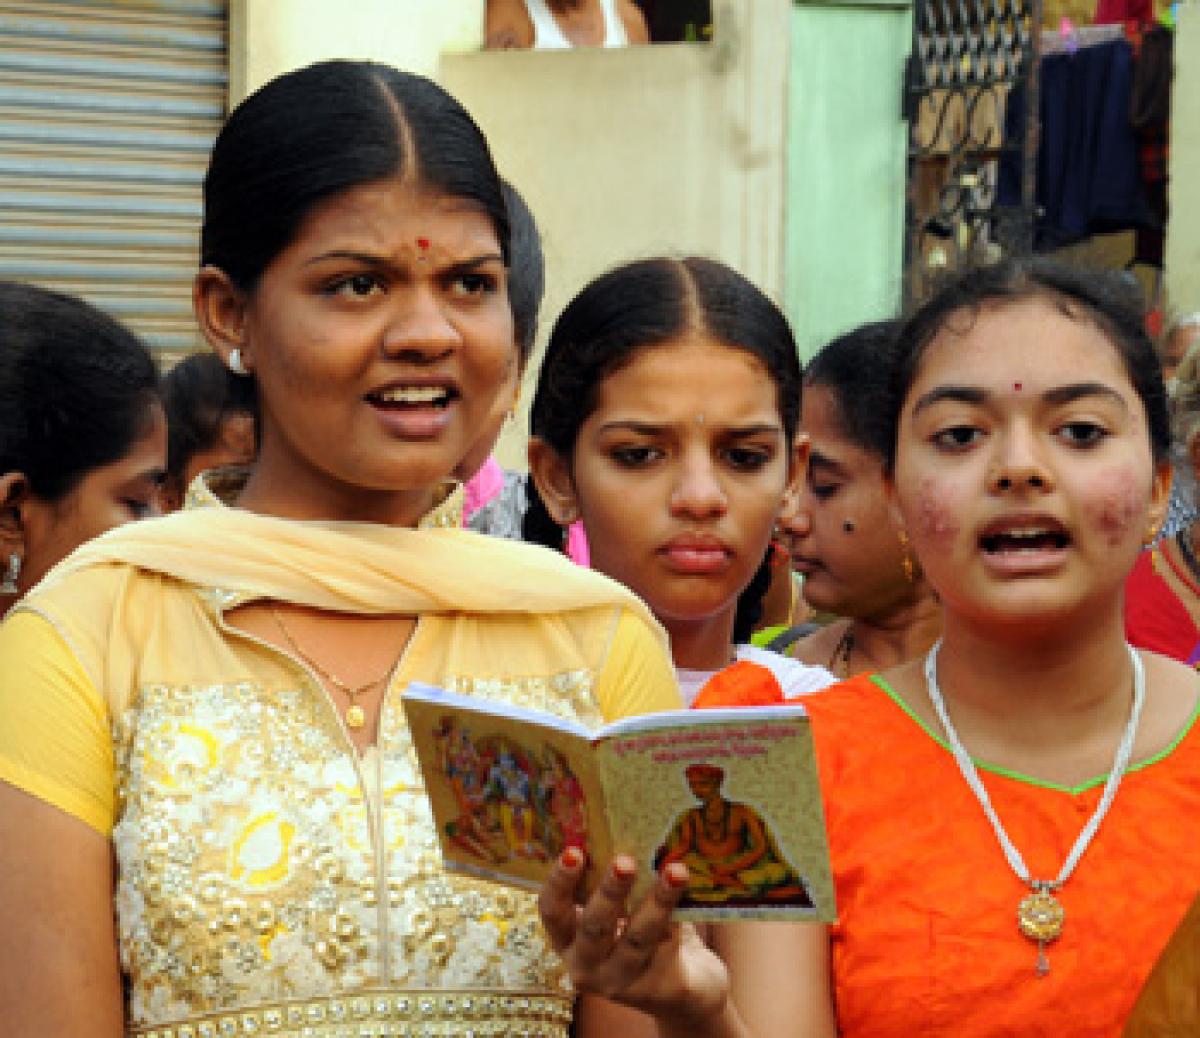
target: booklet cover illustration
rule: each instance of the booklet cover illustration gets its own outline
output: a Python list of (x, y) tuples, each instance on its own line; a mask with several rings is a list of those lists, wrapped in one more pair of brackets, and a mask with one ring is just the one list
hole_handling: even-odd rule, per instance
[(646, 885), (652, 872), (676, 860), (688, 865), (690, 881), (676, 916), (694, 920), (741, 918), (834, 920), (835, 908), (818, 783), (807, 716), (800, 705), (661, 713), (626, 719), (592, 731), (555, 716), (417, 684), (405, 692), (404, 703), (448, 868), (531, 888), (540, 885), (554, 859), (569, 845), (583, 849), (588, 857), (588, 889), (617, 849), (636, 856)]

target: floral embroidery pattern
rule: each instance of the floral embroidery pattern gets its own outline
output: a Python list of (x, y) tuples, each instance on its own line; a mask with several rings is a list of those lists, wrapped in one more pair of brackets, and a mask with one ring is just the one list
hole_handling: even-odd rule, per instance
[[(119, 807), (113, 838), (118, 866), (116, 901), (123, 968), (129, 979), (129, 1018), (136, 1030), (248, 1009), (384, 989), (512, 992), (567, 998), (569, 985), (541, 930), (533, 896), (443, 872), (432, 821), (395, 688), (390, 690), (381, 721), (378, 752), (363, 758), (354, 752), (324, 694), (309, 688), (274, 690), (243, 682), (202, 687), (155, 685), (144, 687), (115, 725)], [(553, 711), (597, 724), (589, 672), (574, 671), (548, 677), (489, 680), (450, 677), (444, 683), (457, 690)]]

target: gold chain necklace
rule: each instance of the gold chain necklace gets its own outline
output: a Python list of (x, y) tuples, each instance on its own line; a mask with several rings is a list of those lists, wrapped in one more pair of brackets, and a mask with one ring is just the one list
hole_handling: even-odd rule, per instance
[(358, 730), (364, 726), (366, 721), (365, 711), (357, 702), (358, 696), (385, 682), (391, 674), (395, 664), (391, 665), (385, 673), (357, 686), (352, 686), (340, 679), (303, 650), (285, 624), (274, 604), (269, 606), (271, 614), (292, 651), (304, 662), (315, 670), (321, 678), (344, 694), (350, 703), (345, 713), (345, 722), (350, 729)]

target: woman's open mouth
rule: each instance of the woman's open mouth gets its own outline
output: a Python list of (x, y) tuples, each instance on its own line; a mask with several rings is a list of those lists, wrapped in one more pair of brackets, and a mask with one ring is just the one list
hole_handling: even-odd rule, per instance
[(429, 439), (441, 433), (449, 423), (454, 404), (461, 398), (457, 388), (448, 383), (433, 384), (394, 384), (368, 393), (365, 398), (379, 417), (390, 435), (406, 439)]
[(446, 385), (398, 385), (367, 394), (367, 400), (377, 407), (388, 409), (413, 409), (432, 408), (444, 410), (458, 394), (454, 388)]
[(1063, 550), (1070, 544), (1070, 537), (1062, 530), (1037, 527), (1022, 527), (984, 535), (980, 539), (981, 546), (986, 553), (996, 555), (1015, 553), (1036, 553), (1052, 550)]

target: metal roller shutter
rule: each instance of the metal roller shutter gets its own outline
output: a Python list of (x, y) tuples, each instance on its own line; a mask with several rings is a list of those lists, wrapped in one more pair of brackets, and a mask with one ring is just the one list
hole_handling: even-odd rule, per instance
[(226, 109), (227, 0), (0, 0), (0, 277), (31, 281), (82, 296), (138, 330), (166, 361), (199, 345), (191, 310), (190, 283), (196, 268), (202, 178), (211, 146)]

